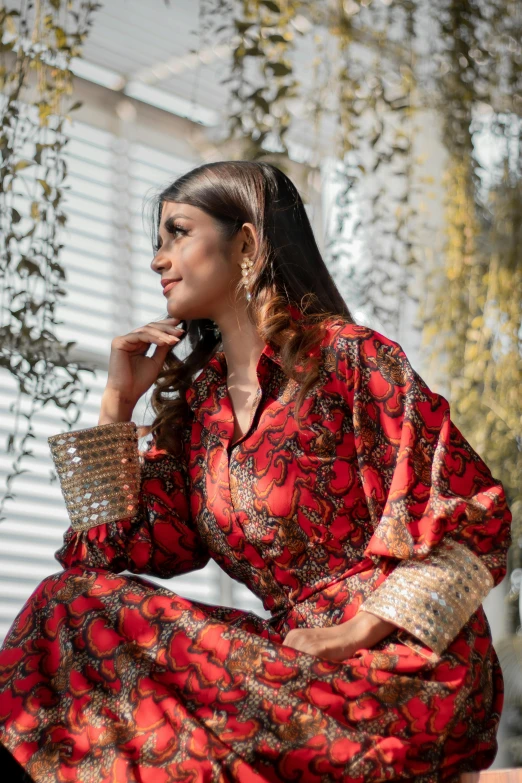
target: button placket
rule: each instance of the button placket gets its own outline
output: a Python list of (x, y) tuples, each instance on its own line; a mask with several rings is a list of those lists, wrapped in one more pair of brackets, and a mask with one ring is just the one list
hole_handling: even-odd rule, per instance
[(232, 483), (237, 481), (231, 472), (231, 466), (234, 456), (234, 452), (249, 435), (258, 409), (263, 395), (261, 387), (259, 387), (255, 396), (251, 412), (248, 428), (242, 437), (232, 445), (229, 442), (225, 450), (226, 454), (228, 477), (228, 484), (231, 506), (235, 513), (238, 510), (234, 500), (236, 494), (233, 490)]
[[(262, 388), (259, 386), (255, 394), (250, 414), (248, 427), (245, 432), (235, 443), (231, 444), (230, 441), (227, 445), (227, 453), (230, 455), (233, 449), (235, 449), (243, 440), (247, 438), (250, 433), (251, 428), (258, 408), (262, 397)], [(233, 436), (233, 431), (230, 439), (231, 440)], [(232, 410), (232, 403), (231, 408)]]

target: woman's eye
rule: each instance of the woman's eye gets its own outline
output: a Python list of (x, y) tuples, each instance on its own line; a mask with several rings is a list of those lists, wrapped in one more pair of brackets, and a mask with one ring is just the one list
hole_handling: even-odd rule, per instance
[[(188, 230), (178, 225), (174, 225), (166, 227), (167, 232), (171, 235), (175, 237), (178, 233), (185, 236), (188, 232)], [(158, 243), (154, 249), (155, 254), (157, 254), (162, 246), (163, 243)]]

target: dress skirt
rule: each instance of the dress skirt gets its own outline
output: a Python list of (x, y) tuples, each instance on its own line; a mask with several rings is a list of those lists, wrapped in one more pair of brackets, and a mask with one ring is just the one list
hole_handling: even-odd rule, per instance
[(124, 783), (131, 782), (249, 783), (298, 781), (302, 783), (404, 781), (423, 783), (458, 781), (460, 772), (489, 767), (497, 753), (496, 734), (503, 701), (503, 678), (482, 606), (475, 612), (436, 664), (397, 640), (396, 634), (342, 662), (332, 662), (282, 644), (287, 631), (302, 624), (293, 609), (274, 619), (262, 619), (251, 612), (189, 600), (142, 577), (78, 566), (66, 569), (45, 579), (29, 598), (13, 624), (0, 652), (0, 740), (36, 783)]

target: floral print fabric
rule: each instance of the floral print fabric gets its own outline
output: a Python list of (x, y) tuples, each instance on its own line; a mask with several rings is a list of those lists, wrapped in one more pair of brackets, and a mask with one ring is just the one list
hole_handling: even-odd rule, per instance
[[(184, 435), (184, 458), (176, 458), (150, 445), (141, 456), (140, 503), (134, 516), (67, 532), (57, 556), (64, 570), (43, 581), (18, 615), (0, 653), (0, 739), (38, 783), (50, 781), (282, 781), (358, 783), (389, 780), (456, 781), (462, 770), (487, 768), (496, 754), (496, 733), (503, 700), (502, 677), (481, 603), (487, 588), (504, 578), (511, 519), (502, 487), (451, 421), (447, 401), (427, 388), (396, 343), (366, 327), (335, 320), (318, 347), (321, 377), (294, 418), (297, 385), (283, 373), (278, 354), (267, 345), (257, 364), (259, 388), (248, 432), (233, 445), (234, 416), (226, 382), (226, 357), (219, 351), (195, 380), (187, 398), (194, 416)], [(377, 614), (394, 604), (398, 629), (374, 647), (338, 663), (304, 653), (282, 644), (289, 629), (343, 623), (365, 608)], [(263, 602), (271, 617), (186, 599), (137, 575), (141, 573), (167, 577), (202, 568), (211, 557), (233, 578), (247, 585)], [(466, 610), (457, 623), (433, 612), (444, 608), (444, 596), (427, 586), (422, 561), (454, 545), (486, 580), (472, 576), (462, 603)], [(423, 624), (393, 601), (391, 576), (402, 568), (413, 593), (428, 604)], [(451, 637), (430, 645), (422, 627), (438, 616)], [(456, 589), (458, 575), (444, 581), (446, 591)]]

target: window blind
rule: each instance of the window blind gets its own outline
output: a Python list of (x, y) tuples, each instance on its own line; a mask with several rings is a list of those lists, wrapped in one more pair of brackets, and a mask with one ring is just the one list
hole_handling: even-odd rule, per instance
[[(57, 329), (60, 339), (76, 341), (75, 355), (88, 360), (97, 368), (96, 374), (84, 373), (83, 378), (89, 392), (73, 429), (97, 425), (101, 398), (105, 385), (111, 340), (117, 334), (167, 315), (158, 276), (151, 269), (152, 252), (147, 226), (142, 223), (143, 199), (197, 164), (139, 143), (130, 143), (107, 131), (77, 121), (72, 126), (66, 152), (68, 172), (66, 197), (67, 226), (60, 236), (64, 246), (60, 257), (67, 274), (65, 285), (68, 295), (56, 308), (57, 319), (64, 322)], [(53, 554), (61, 546), (68, 519), (58, 481), (49, 482), (53, 467), (46, 437), (67, 430), (63, 410), (49, 404), (33, 418), (34, 438), (28, 442), (35, 458), (26, 458), (21, 465), (28, 471), (16, 478), (13, 485), (14, 500), (7, 501), (4, 511), (5, 519), (0, 525), (0, 641), (4, 637), (25, 601), (43, 578), (62, 569)], [(268, 617), (260, 601), (244, 587), (230, 578), (211, 560), (204, 569), (167, 580), (148, 578), (190, 599), (242, 608)], [(17, 398), (16, 382), (6, 370), (0, 370), (0, 434), (5, 443), (15, 424), (14, 411), (10, 410)], [(133, 418), (138, 424), (152, 421), (148, 394), (136, 406)], [(5, 448), (0, 450), (0, 473), (4, 483), (12, 461)], [(28, 401), (21, 398), (21, 411), (29, 411)], [(21, 196), (20, 211), (30, 208)]]

